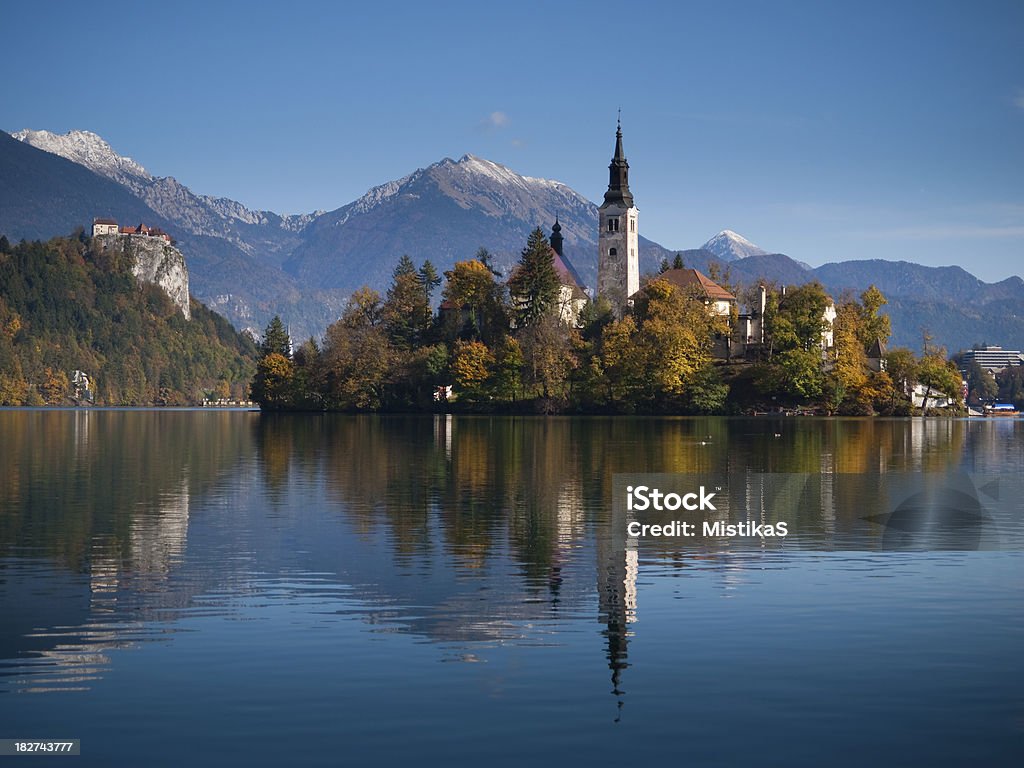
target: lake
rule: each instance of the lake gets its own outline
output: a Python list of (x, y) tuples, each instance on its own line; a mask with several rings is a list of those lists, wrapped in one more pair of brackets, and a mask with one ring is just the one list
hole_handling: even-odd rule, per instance
[[(273, 415), (236, 411), (0, 410), (0, 738), (81, 739), (81, 757), (41, 757), (32, 765), (349, 765), (578, 763), (819, 766), (1020, 764), (1024, 755), (1024, 420), (787, 419)], [(667, 482), (716, 494), (707, 515), (721, 523), (788, 524), (788, 536), (630, 536), (629, 523), (668, 525), (676, 513), (628, 510), (625, 487)]]

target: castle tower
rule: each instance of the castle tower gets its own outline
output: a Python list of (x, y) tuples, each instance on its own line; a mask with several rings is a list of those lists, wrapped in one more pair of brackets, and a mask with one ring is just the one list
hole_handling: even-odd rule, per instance
[(621, 126), (620, 122), (617, 127), (615, 151), (609, 169), (609, 184), (599, 211), (598, 295), (608, 299), (617, 316), (621, 315), (629, 300), (639, 289), (638, 240), (638, 212), (628, 185), (628, 164), (623, 151)]

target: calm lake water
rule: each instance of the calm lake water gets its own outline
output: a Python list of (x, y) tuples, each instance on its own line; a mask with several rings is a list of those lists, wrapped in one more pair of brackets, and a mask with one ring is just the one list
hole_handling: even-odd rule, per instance
[[(124, 765), (519, 765), (523, 763), (750, 765), (1019, 765), (1024, 758), (1024, 432), (1023, 421), (266, 416), (242, 411), (0, 411), (0, 738), (81, 738), (81, 758), (37, 758), (31, 764)], [(676, 473), (717, 488), (719, 520), (788, 521), (790, 536), (780, 538), (632, 538), (629, 521), (668, 522), (672, 514), (647, 517), (626, 511), (618, 495), (626, 473)]]

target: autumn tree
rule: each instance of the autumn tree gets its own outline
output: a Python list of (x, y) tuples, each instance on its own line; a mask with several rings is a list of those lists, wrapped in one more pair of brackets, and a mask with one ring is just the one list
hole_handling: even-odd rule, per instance
[(646, 285), (641, 295), (634, 301), (639, 330), (637, 341), (642, 358), (642, 369), (646, 378), (648, 399), (662, 406), (678, 403), (699, 370), (711, 363), (711, 344), (715, 334), (726, 330), (724, 320), (714, 315), (699, 296), (680, 289), (663, 279), (654, 279)]
[(58, 405), (62, 404), (67, 396), (69, 384), (68, 378), (65, 372), (61, 370), (55, 370), (47, 365), (42, 374), (42, 379), (38, 386), (38, 391), (47, 405)]
[(479, 341), (460, 341), (455, 342), (452, 357), (452, 373), (455, 385), (458, 389), (460, 397), (473, 401), (485, 398), (485, 383), (490, 376), (494, 359), (493, 355), (486, 345)]
[(880, 342), (883, 348), (887, 344), (891, 334), (891, 321), (888, 315), (879, 314), (882, 307), (889, 302), (877, 287), (872, 284), (860, 295), (858, 336), (865, 351), (869, 350), (876, 340)]
[(496, 269), (493, 263), (493, 257), (485, 246), (480, 246), (475, 254), (474, 258), (486, 267), (495, 278), (500, 278), (503, 276), (501, 272)]
[(829, 352), (831, 369), (825, 381), (830, 410), (835, 411), (846, 405), (847, 410), (856, 411), (860, 407), (851, 405), (857, 401), (857, 394), (867, 381), (867, 359), (861, 337), (861, 325), (863, 318), (860, 305), (854, 301), (844, 301), (839, 305), (833, 327), (834, 346)]
[(495, 281), (493, 274), (478, 260), (456, 262), (453, 269), (445, 272), (446, 283), (442, 294), (443, 302), (447, 307), (443, 320), (446, 334), (450, 340), (460, 337), (469, 340), (481, 340), (485, 343), (492, 343), (504, 336), (508, 327), (508, 314), (504, 298), (504, 288)]
[(282, 410), (290, 407), (292, 403), (292, 387), (293, 365), (290, 359), (283, 355), (276, 352), (271, 352), (261, 357), (257, 364), (257, 370), (251, 386), (251, 398), (265, 410)]
[[(517, 330), (516, 337), (522, 349), (523, 367), (523, 382), (527, 389), (528, 395), (540, 397), (545, 401), (564, 398), (567, 394), (567, 383), (576, 361), (571, 354), (572, 345), (570, 336), (572, 332), (553, 312), (541, 316), (528, 325)], [(542, 403), (544, 408), (550, 408), (551, 402)]]
[(386, 389), (393, 361), (393, 351), (383, 324), (381, 296), (375, 291), (363, 286), (351, 296), (340, 319), (327, 328), (324, 340), (324, 347), (321, 354), (326, 407), (344, 410), (370, 410), (379, 408), (386, 402)]

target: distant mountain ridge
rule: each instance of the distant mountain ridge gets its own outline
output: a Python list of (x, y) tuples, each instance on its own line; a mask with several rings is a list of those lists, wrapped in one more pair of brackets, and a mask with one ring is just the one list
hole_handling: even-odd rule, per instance
[[(318, 276), (329, 287), (353, 287), (365, 282), (376, 287), (385, 286), (400, 255), (407, 254), (418, 260), (429, 259), (445, 270), (457, 261), (471, 259), (480, 246), (488, 248), (502, 272), (511, 269), (531, 230), (539, 226), (548, 231), (557, 219), (561, 224), (565, 252), (589, 287), (596, 284), (597, 206), (559, 181), (522, 176), (500, 164), (468, 154), (457, 160), (446, 158), (401, 179), (373, 188), (354, 202), (318, 217), (303, 232), (303, 241), (283, 266), (301, 282)], [(641, 267), (652, 271), (670, 251), (641, 237)], [(372, 259), (361, 258), (368, 252), (382, 257)]]
[[(290, 216), (253, 210), (235, 201), (196, 194), (171, 177), (153, 177), (139, 162), (119, 155), (101, 137), (83, 130), (63, 134), (25, 130), (13, 138), (0, 134), (0, 230), (10, 237), (47, 237), (87, 225), (96, 214), (155, 223), (175, 235), (188, 259), (194, 294), (241, 328), (261, 329), (272, 314), (281, 314), (298, 336), (317, 335), (339, 314), (346, 295), (364, 283), (383, 291), (399, 258), (406, 253), (419, 263), (428, 258), (442, 271), (486, 246), (503, 272), (512, 265), (534, 226), (549, 230), (557, 217), (562, 227), (566, 254), (588, 286), (596, 286), (597, 206), (562, 182), (520, 175), (506, 166), (469, 154), (455, 160), (448, 158), (371, 189), (358, 199), (332, 211)], [(861, 291), (873, 282), (889, 297), (895, 344), (919, 346), (922, 325), (951, 350), (983, 341), (1024, 347), (1024, 287), (1019, 277), (988, 285), (958, 267), (934, 268), (909, 263), (872, 260), (826, 264), (815, 269), (784, 254), (772, 253), (731, 230), (722, 230), (699, 248), (679, 252), (640, 237), (640, 273), (655, 274), (661, 262), (681, 252), (687, 265), (709, 272), (714, 264), (734, 281), (749, 284), (765, 279), (790, 285), (818, 278), (836, 297), (846, 290)]]

